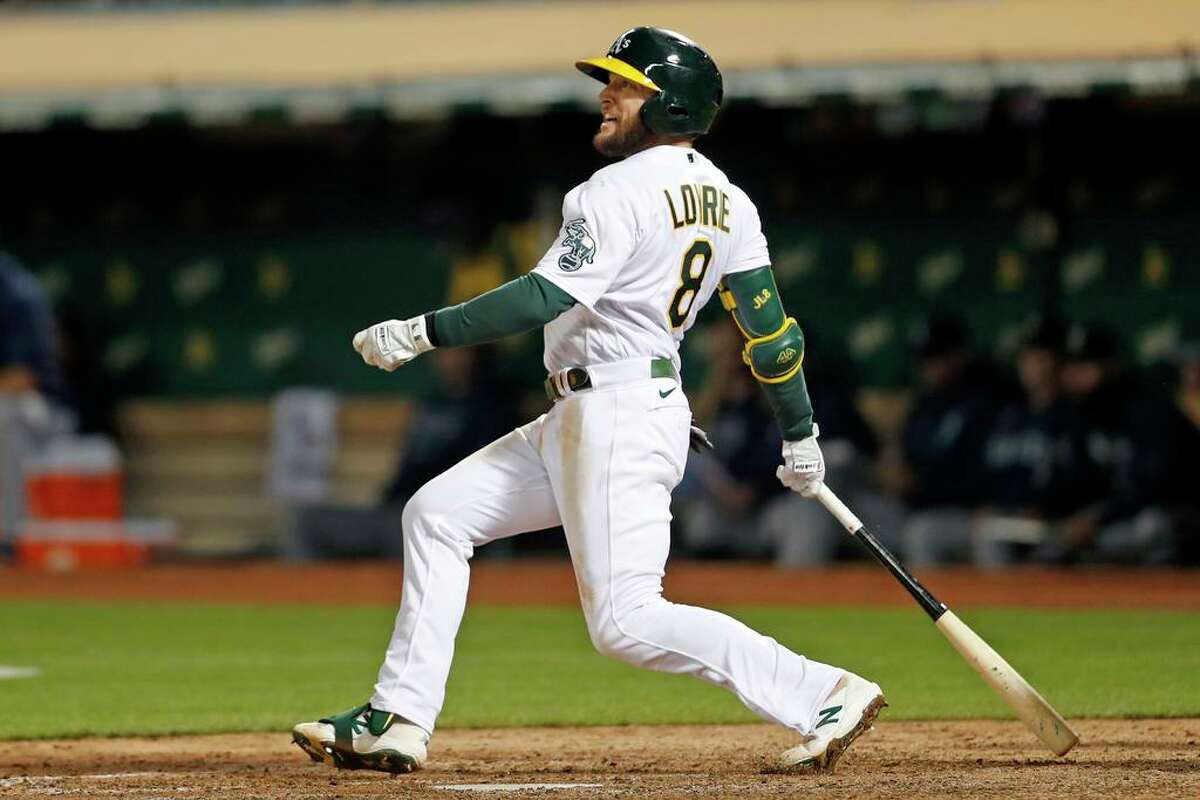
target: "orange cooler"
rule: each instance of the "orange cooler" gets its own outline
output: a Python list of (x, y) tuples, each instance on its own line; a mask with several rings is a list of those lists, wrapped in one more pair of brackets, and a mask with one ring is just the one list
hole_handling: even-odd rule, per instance
[(123, 520), (123, 477), (121, 457), (116, 445), (105, 436), (67, 437), (53, 442), (24, 465), (26, 505), (25, 521), (13, 543), (17, 564), (26, 568), (62, 571), (80, 568), (115, 568), (141, 565), (149, 559), (152, 540), (161, 537), (161, 532), (152, 530), (148, 538), (130, 520)]
[(149, 561), (155, 548), (169, 548), (175, 545), (177, 533), (174, 523), (159, 519), (132, 519), (123, 521), (66, 520), (48, 521), (28, 520), (13, 543), (16, 563), (23, 568), (53, 571), (98, 568), (121, 568), (142, 565)]
[(28, 532), (17, 538), (13, 545), (16, 562), (21, 568), (60, 572), (83, 568), (120, 568), (142, 565), (148, 561), (150, 549), (147, 544), (117, 536), (107, 538), (65, 534), (60, 537), (45, 538)]
[(80, 437), (54, 443), (25, 470), (26, 512), (28, 518), (40, 520), (119, 520), (123, 515), (122, 491), (123, 478), (120, 454), (114, 444), (105, 437)]

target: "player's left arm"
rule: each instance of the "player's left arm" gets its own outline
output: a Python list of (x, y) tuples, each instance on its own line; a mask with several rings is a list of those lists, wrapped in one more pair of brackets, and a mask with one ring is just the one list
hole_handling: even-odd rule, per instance
[(777, 471), (780, 480), (789, 488), (805, 496), (814, 496), (819, 489), (825, 473), (824, 461), (817, 440), (819, 430), (813, 419), (813, 411), (802, 367), (805, 349), (803, 332), (795, 319), (786, 315), (770, 265), (727, 274), (718, 288), (723, 307), (730, 312), (745, 340), (743, 359), (762, 388), (779, 422), (784, 439), (783, 452), (784, 465)]
[(480, 344), (542, 326), (572, 307), (576, 302), (573, 297), (540, 275), (529, 273), (463, 303), (433, 311), (407, 320), (387, 320), (358, 332), (353, 339), (353, 345), (367, 364), (392, 371), (421, 354), (439, 346), (466, 346)]
[(521, 277), (463, 303), (428, 313), (424, 317), (428, 336), (433, 346), (466, 346), (484, 343), (542, 326), (571, 308), (576, 302), (572, 296), (536, 273), (529, 273)]

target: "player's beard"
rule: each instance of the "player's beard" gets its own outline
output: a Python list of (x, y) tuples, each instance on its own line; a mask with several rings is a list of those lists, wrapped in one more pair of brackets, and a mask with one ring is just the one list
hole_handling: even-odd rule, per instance
[(644, 148), (646, 142), (652, 135), (639, 117), (634, 119), (634, 124), (627, 128), (619, 129), (614, 133), (607, 135), (597, 132), (593, 138), (593, 146), (602, 155), (612, 158), (622, 158), (632, 154)]

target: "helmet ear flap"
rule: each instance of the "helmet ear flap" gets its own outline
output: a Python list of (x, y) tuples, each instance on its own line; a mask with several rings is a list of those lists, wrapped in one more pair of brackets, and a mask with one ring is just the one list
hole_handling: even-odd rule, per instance
[(651, 65), (647, 70), (647, 75), (661, 87), (661, 91), (643, 106), (645, 113), (644, 120), (653, 132), (663, 134), (686, 135), (700, 135), (707, 132), (718, 110), (723, 90), (719, 74), (710, 75), (700, 70), (668, 63)]
[(658, 134), (672, 134), (685, 135), (698, 133), (697, 128), (692, 112), (675, 98), (665, 91), (644, 102), (640, 112), (641, 119), (650, 132)]
[(659, 118), (659, 106), (661, 99), (661, 93), (644, 102), (639, 111), (639, 116), (643, 124), (651, 134), (660, 134), (666, 132), (660, 128), (661, 121)]

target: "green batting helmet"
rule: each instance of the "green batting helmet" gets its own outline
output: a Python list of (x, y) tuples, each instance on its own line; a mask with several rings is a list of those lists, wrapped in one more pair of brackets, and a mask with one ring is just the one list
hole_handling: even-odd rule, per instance
[(713, 122), (723, 98), (723, 86), (721, 74), (711, 57), (697, 44), (681, 34), (660, 28), (642, 26), (630, 29), (617, 38), (604, 57), (576, 62), (578, 70), (606, 84), (611, 73), (656, 91), (658, 95), (646, 101), (641, 111), (642, 121), (651, 132), (662, 134), (695, 135), (706, 133)]

